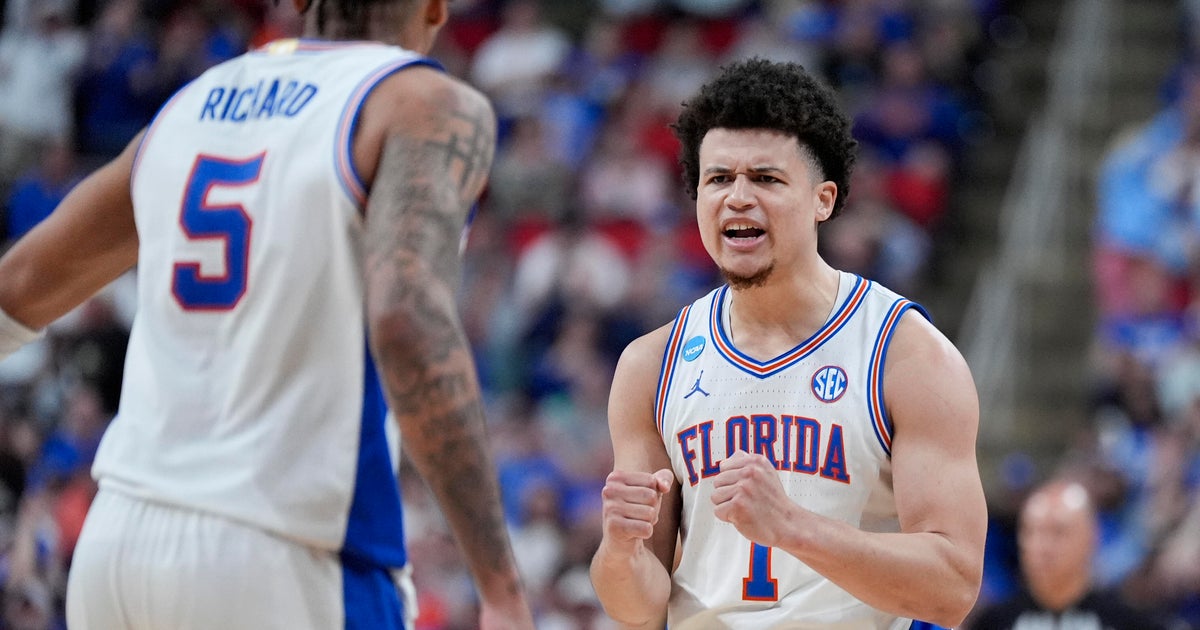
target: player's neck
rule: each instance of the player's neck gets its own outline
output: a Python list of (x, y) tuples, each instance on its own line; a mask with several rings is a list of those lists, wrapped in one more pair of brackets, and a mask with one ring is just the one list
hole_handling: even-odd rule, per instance
[(371, 7), (362, 25), (353, 24), (343, 21), (332, 10), (326, 14), (324, 24), (318, 24), (317, 11), (310, 11), (305, 15), (304, 37), (329, 41), (372, 41), (401, 47), (422, 52), (423, 43), (418, 40), (421, 34), (410, 24), (406, 23), (393, 7), (387, 4), (378, 4)]
[(367, 32), (345, 31), (334, 29), (326, 28), (324, 32), (320, 32), (314, 29), (305, 29), (302, 36), (306, 39), (319, 40), (333, 42), (376, 42), (403, 47), (411, 50), (412, 46), (405, 46), (397, 32), (381, 32), (373, 28)]
[(741, 351), (755, 353), (748, 348), (752, 345), (760, 348), (760, 352), (767, 353), (786, 351), (821, 328), (825, 323), (836, 304), (840, 281), (840, 273), (821, 261), (813, 272), (804, 274), (785, 274), (778, 271), (761, 286), (733, 289), (730, 304), (730, 333)]

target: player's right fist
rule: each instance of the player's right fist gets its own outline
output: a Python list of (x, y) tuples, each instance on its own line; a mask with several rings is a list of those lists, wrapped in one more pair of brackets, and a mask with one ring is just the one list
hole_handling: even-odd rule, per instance
[(657, 522), (663, 494), (670, 491), (675, 481), (674, 474), (667, 468), (652, 473), (637, 471), (615, 471), (609, 474), (602, 492), (602, 515), (604, 536), (614, 543), (629, 543), (648, 539), (652, 535), (654, 526)]

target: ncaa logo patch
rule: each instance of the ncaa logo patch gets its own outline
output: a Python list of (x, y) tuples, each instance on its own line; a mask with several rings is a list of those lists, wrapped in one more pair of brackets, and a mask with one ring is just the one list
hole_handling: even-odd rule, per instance
[(828, 403), (834, 402), (841, 398), (847, 388), (848, 379), (844, 370), (837, 366), (827, 366), (821, 368), (814, 373), (811, 383), (812, 390), (815, 396), (822, 401)]
[(704, 349), (706, 344), (706, 339), (702, 336), (695, 336), (687, 341), (684, 346), (682, 352), (683, 359), (688, 362), (693, 361), (700, 356)]

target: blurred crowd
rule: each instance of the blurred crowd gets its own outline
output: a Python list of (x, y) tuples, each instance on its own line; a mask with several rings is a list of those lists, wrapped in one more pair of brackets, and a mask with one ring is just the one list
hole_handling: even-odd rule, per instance
[[(1060, 458), (1053, 475), (1079, 482), (1090, 492), (1099, 514), (1099, 539), (1091, 570), (1092, 589), (1159, 617), (1171, 628), (1200, 628), (1200, 2), (1181, 0), (1179, 33), (1163, 33), (1164, 39), (1178, 37), (1183, 52), (1162, 85), (1160, 109), (1149, 119), (1115, 131), (1093, 179), (1096, 209), (1091, 240), (1091, 272), (1096, 326), (1088, 356), (1087, 422)], [(983, 599), (999, 600), (1019, 589), (1018, 538), (1015, 509), (992, 513)], [(1035, 480), (1014, 465), (1011, 476), (1027, 481), (1013, 484), (1017, 494)], [(1013, 509), (1020, 497), (996, 498)]]
[[(919, 300), (935, 285), (956, 225), (955, 198), (966, 157), (989, 133), (987, 69), (1006, 7), (998, 0), (458, 0), (433, 57), (493, 97), (501, 125), (494, 172), (471, 230), (461, 297), (464, 320), (480, 369), (507, 518), (541, 629), (607, 628), (588, 582), (587, 565), (600, 537), (598, 492), (612, 463), (605, 413), (615, 359), (629, 340), (670, 320), (679, 308), (720, 282), (696, 234), (692, 203), (682, 190), (670, 128), (681, 103), (723, 62), (754, 55), (803, 63), (838, 89), (862, 145), (847, 213), (822, 230), (822, 252), (835, 266), (870, 277)], [(0, 243), (10, 243), (46, 216), (81, 177), (124, 147), (169, 95), (211, 65), (300, 29), (289, 0), (132, 0), (6, 0), (0, 37)], [(62, 599), (73, 544), (95, 487), (87, 471), (100, 436), (116, 410), (135, 287), (129, 275), (52, 327), (46, 338), (0, 365), (0, 630), (62, 628)], [(1147, 402), (1115, 389), (1097, 410), (1107, 432), (1098, 436), (1124, 484), (1115, 506), (1137, 514), (1145, 501), (1169, 501), (1155, 484), (1161, 468), (1174, 462), (1191, 476), (1174, 479), (1175, 502), (1132, 534), (1145, 535), (1140, 556), (1113, 555), (1110, 579), (1128, 578), (1162, 555), (1148, 537), (1200, 530), (1200, 511), (1182, 498), (1199, 480), (1200, 405), (1189, 399), (1171, 415), (1145, 416)], [(423, 630), (469, 628), (475, 620), (469, 580), (435, 506), (416, 474), (404, 466), (401, 478)], [(1170, 543), (1196, 553), (1197, 537), (1177, 536)], [(1110, 550), (1133, 554), (1132, 542), (1115, 537)], [(1124, 289), (1144, 293), (1146, 284), (1135, 279)], [(1190, 357), (1200, 375), (1200, 349)]]

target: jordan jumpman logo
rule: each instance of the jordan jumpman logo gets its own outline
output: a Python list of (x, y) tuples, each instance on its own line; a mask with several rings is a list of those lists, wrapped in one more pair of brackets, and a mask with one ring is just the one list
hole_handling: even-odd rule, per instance
[(699, 376), (696, 380), (691, 390), (684, 397), (685, 400), (694, 394), (700, 393), (707, 397), (711, 394), (702, 389), (700, 385), (700, 381), (703, 375), (703, 369)]

